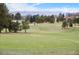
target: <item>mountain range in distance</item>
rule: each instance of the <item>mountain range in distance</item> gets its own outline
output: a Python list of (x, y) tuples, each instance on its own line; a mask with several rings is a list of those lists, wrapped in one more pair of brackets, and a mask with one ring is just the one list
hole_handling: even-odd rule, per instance
[(36, 14), (43, 15), (57, 15), (62, 12), (56, 12), (44, 11), (12, 11), (14, 12), (9, 12), (15, 14), (18, 12), (22, 14), (21, 15), (25, 16), (28, 15), (38, 15)]
[(21, 13), (22, 16), (33, 15), (38, 15), (36, 14), (43, 15), (48, 15), (46, 16), (51, 15), (59, 15), (59, 13), (62, 13), (66, 15), (67, 14), (73, 15), (77, 15), (78, 17), (79, 13), (79, 12), (75, 12), (71, 13), (67, 12), (69, 13), (63, 12), (58, 12), (60, 11), (56, 12), (58, 11), (55, 12), (45, 11), (12, 11), (14, 12), (9, 12), (15, 15), (17, 12)]

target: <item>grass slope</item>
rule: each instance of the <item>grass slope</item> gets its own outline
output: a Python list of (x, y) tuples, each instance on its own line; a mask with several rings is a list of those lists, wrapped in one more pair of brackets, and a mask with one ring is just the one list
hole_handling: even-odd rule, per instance
[(27, 30), (27, 33), (19, 32), (21, 33), (4, 33), (0, 34), (0, 54), (79, 54), (79, 32), (78, 28), (72, 28), (68, 30), (62, 31), (61, 28), (61, 24), (56, 24), (58, 23), (53, 24), (45, 23), (44, 24), (40, 24), (33, 26), (35, 25), (31, 24), (29, 25), (31, 26), (29, 30)]

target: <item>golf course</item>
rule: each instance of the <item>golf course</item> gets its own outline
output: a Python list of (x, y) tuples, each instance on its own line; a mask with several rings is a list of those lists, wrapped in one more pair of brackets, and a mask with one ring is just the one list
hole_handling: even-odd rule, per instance
[(15, 33), (8, 33), (10, 32), (6, 33), (4, 32), (0, 34), (0, 54), (3, 55), (8, 54), (12, 54), (16, 55), (17, 54), (22, 55), (20, 54), (25, 55), (23, 54), (28, 55), (41, 55), (39, 54), (44, 55), (72, 55), (70, 54), (74, 55), (78, 55), (79, 53), (79, 27), (74, 26), (74, 27), (66, 29), (62, 29), (61, 24), (62, 23), (53, 23), (55, 24), (49, 23), (40, 23), (38, 24), (37, 24), (33, 25), (35, 24), (30, 24), (30, 29), (27, 29), (27, 30), (26, 34), (23, 29), (21, 32)]

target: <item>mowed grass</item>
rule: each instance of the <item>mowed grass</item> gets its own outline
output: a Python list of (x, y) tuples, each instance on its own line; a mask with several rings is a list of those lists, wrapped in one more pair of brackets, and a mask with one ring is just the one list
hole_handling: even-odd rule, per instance
[(38, 54), (36, 55), (42, 54), (46, 55), (55, 54), (53, 55), (57, 54), (55, 55), (59, 54), (57, 55), (61, 54), (59, 55), (64, 54), (79, 54), (79, 28), (77, 27), (78, 28), (74, 27), (69, 29), (63, 30), (62, 31), (60, 22), (58, 25), (57, 23), (53, 24), (48, 23), (44, 23), (42, 24), (36, 24), (34, 27), (34, 24), (30, 24), (30, 29), (27, 30), (27, 33), (22, 32), (24, 31), (17, 33), (4, 33), (0, 34), (0, 54), (26, 54), (30, 55), (28, 54), (32, 55), (31, 54), (35, 55)]

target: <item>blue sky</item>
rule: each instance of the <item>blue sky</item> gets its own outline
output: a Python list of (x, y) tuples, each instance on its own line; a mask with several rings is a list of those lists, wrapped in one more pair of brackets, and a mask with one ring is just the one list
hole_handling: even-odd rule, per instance
[(53, 8), (58, 7), (70, 7), (75, 8), (79, 8), (79, 3), (42, 3), (39, 5), (35, 7), (44, 8), (52, 8), (55, 7)]
[(26, 12), (25, 11), (32, 14), (32, 13), (35, 14), (49, 14), (47, 15), (53, 14), (57, 14), (61, 12), (62, 13), (75, 12), (79, 12), (79, 3), (8, 3), (6, 4), (10, 12), (16, 12), (14, 11), (24, 12), (22, 11)]

